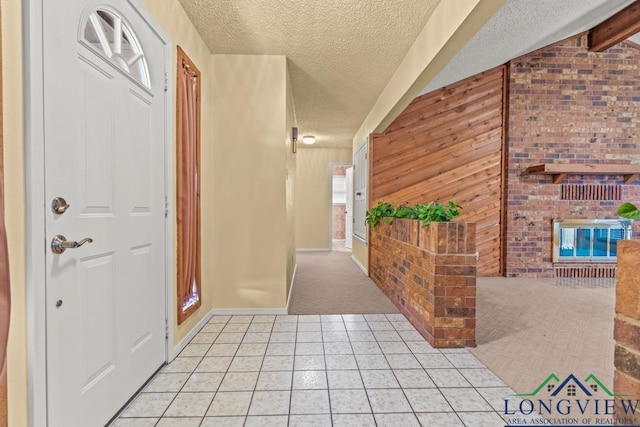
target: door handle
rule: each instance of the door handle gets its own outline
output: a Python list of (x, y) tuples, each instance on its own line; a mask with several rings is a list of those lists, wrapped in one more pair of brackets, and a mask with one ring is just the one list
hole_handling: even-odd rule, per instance
[(92, 243), (94, 239), (90, 238), (84, 238), (78, 242), (74, 241), (69, 241), (62, 235), (56, 235), (51, 242), (51, 249), (53, 253), (57, 254), (61, 254), (67, 249), (72, 249), (77, 248), (87, 243)]

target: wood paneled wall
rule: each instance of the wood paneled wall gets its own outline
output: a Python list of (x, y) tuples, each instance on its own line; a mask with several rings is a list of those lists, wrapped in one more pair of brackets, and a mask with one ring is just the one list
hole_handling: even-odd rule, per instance
[(462, 206), (460, 220), (477, 224), (478, 275), (493, 276), (503, 274), (502, 240), (504, 129), (505, 115), (505, 84), (506, 66), (501, 66), (462, 81), (416, 98), (383, 134), (373, 134), (370, 139), (370, 207), (381, 201), (392, 203), (424, 203), (434, 200), (444, 203), (452, 200)]

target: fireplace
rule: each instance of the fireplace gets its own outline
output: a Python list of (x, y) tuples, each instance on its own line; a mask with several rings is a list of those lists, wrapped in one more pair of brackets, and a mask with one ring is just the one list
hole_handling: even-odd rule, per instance
[(553, 263), (573, 262), (588, 263), (600, 263), (615, 262), (617, 258), (617, 240), (632, 239), (632, 221), (620, 219), (596, 219), (592, 220), (564, 219), (553, 219)]

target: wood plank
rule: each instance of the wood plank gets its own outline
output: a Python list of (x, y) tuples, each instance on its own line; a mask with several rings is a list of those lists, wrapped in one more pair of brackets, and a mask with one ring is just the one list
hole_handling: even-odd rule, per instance
[(470, 133), (459, 135), (459, 139), (458, 143), (437, 142), (432, 144), (425, 144), (425, 146), (418, 149), (410, 150), (406, 152), (388, 156), (387, 161), (377, 156), (373, 159), (375, 171), (374, 176), (377, 178), (382, 177), (383, 181), (387, 178), (396, 175), (399, 169), (404, 170), (410, 169), (408, 163), (421, 159), (421, 165), (427, 166), (433, 163), (437, 163), (438, 159), (456, 154), (457, 152), (484, 146), (489, 143), (500, 140), (500, 133), (499, 124), (495, 125), (499, 127), (487, 127), (483, 133), (479, 134)]
[(588, 175), (614, 175), (635, 174), (640, 173), (640, 164), (633, 165), (625, 164), (618, 164), (614, 165), (610, 164), (556, 164), (544, 164), (531, 166), (527, 168), (526, 173), (533, 174), (553, 174), (562, 173)]
[(456, 123), (463, 117), (472, 116), (471, 112), (476, 111), (486, 111), (495, 108), (500, 108), (502, 95), (499, 88), (493, 88), (493, 90), (480, 94), (478, 100), (470, 104), (466, 103), (462, 103), (449, 111), (444, 111), (438, 114), (424, 114), (414, 123), (409, 126), (399, 128), (393, 132), (387, 132), (383, 135), (391, 141), (396, 140), (403, 140), (415, 133), (421, 133), (423, 129), (434, 128), (441, 128), (445, 122)]
[(380, 194), (387, 194), (409, 186), (419, 182), (433, 178), (450, 170), (463, 167), (478, 158), (483, 158), (495, 154), (501, 145), (501, 141), (497, 140), (493, 140), (479, 146), (471, 148), (466, 148), (466, 151), (451, 154), (447, 151), (434, 157), (433, 163), (425, 167), (421, 168), (417, 166), (412, 162), (405, 168), (397, 170), (394, 177), (388, 179), (382, 184), (375, 185), (376, 178), (374, 178), (374, 191)]
[(640, 31), (640, 1), (637, 1), (627, 7), (593, 28), (589, 32), (588, 39), (589, 51), (594, 52), (601, 52), (616, 44), (625, 40)]
[[(407, 169), (409, 162), (414, 162), (421, 158), (420, 165), (427, 166), (438, 161), (437, 158), (448, 155), (452, 155), (459, 151), (463, 151), (468, 149), (482, 146), (491, 141), (499, 140), (501, 136), (500, 124), (497, 122), (493, 123), (489, 123), (487, 127), (478, 124), (475, 129), (482, 128), (482, 133), (479, 134), (472, 130), (461, 132), (454, 136), (449, 136), (441, 138), (437, 138), (436, 142), (425, 144), (421, 147), (392, 155), (389, 155), (386, 159), (377, 156), (373, 159), (375, 171), (375, 177), (384, 181), (389, 177), (395, 176), (398, 168)], [(457, 141), (449, 141), (453, 138), (457, 138)]]
[(498, 254), (499, 260), (498, 274), (506, 274), (507, 269), (505, 252), (502, 248), (507, 248), (506, 237), (506, 225), (508, 221), (507, 214), (507, 146), (509, 124), (508, 126), (510, 79), (510, 66), (508, 62), (502, 69), (503, 75), (503, 80), (502, 84), (503, 90), (502, 115), (502, 146), (501, 151), (502, 155), (501, 162), (501, 190), (500, 205), (502, 212), (500, 231), (500, 237)]
[(553, 183), (558, 184), (560, 183), (566, 178), (567, 174), (565, 173), (559, 173), (561, 174), (557, 174), (553, 175)]
[(469, 97), (461, 96), (461, 94), (471, 94), (470, 90), (472, 90), (483, 86), (489, 82), (494, 81), (502, 72), (503, 65), (456, 83), (420, 96), (414, 100), (389, 128), (401, 124), (405, 116), (412, 116), (417, 111), (428, 114), (430, 110), (435, 108), (439, 102), (446, 102), (460, 98), (467, 99), (467, 102), (471, 102), (473, 98)]
[(435, 132), (427, 136), (420, 142), (408, 148), (389, 150), (387, 146), (379, 146), (378, 151), (373, 161), (376, 175), (384, 174), (385, 172), (393, 169), (418, 156), (424, 157), (437, 155), (442, 152), (453, 149), (464, 149), (469, 146), (476, 146), (484, 144), (487, 140), (496, 140), (501, 139), (501, 125), (498, 120), (493, 119), (489, 120), (481, 120), (478, 122), (470, 121), (470, 127), (462, 127), (459, 129), (454, 129), (450, 132)]
[(394, 147), (382, 143), (378, 145), (378, 150), (373, 160), (376, 176), (418, 155), (423, 156), (431, 155), (441, 150), (446, 150), (455, 147), (463, 147), (467, 144), (472, 144), (489, 139), (500, 139), (501, 135), (500, 129), (501, 125), (499, 121), (494, 119), (487, 120), (481, 119), (477, 121), (469, 120), (469, 125), (447, 130), (441, 130), (422, 135), (418, 135)]
[[(397, 191), (376, 198), (376, 202), (382, 200), (392, 203), (401, 203), (413, 201), (425, 202), (431, 200), (440, 200), (446, 197), (450, 198), (459, 196), (458, 192), (452, 192), (452, 188), (471, 191), (471, 197), (476, 197), (480, 200), (500, 190), (496, 187), (500, 180), (500, 160), (496, 154), (485, 158), (479, 159), (467, 168), (459, 168), (450, 170), (429, 180), (425, 180)], [(467, 201), (457, 198), (457, 202)]]
[(434, 118), (432, 120), (420, 122), (409, 128), (404, 128), (390, 135), (385, 135), (387, 143), (384, 146), (384, 151), (390, 154), (400, 151), (405, 150), (411, 146), (424, 144), (425, 140), (435, 142), (437, 138), (449, 135), (454, 135), (458, 132), (466, 130), (474, 130), (477, 134), (482, 132), (474, 127), (480, 125), (486, 121), (495, 121), (500, 118), (499, 113), (501, 110), (501, 93), (495, 93), (486, 98), (487, 103), (483, 105), (479, 105), (469, 106), (454, 113), (441, 115)]
[(417, 110), (410, 114), (404, 114), (399, 117), (398, 123), (395, 123), (384, 132), (384, 136), (390, 136), (398, 132), (422, 122), (428, 121), (434, 117), (455, 112), (468, 105), (472, 105), (483, 102), (483, 99), (489, 98), (497, 92), (502, 92), (501, 81), (501, 77), (498, 73), (498, 78), (481, 81), (475, 86), (471, 86), (452, 97), (442, 99), (438, 93), (431, 99), (423, 101), (419, 105), (430, 103), (433, 104), (429, 109), (422, 108)]
[(624, 184), (629, 184), (635, 181), (640, 175), (640, 165), (636, 165), (584, 164), (542, 164), (540, 165), (534, 165), (527, 168), (523, 173), (531, 175), (536, 174), (553, 176), (553, 183), (558, 184), (562, 182), (569, 175), (594, 175), (601, 176), (605, 175), (614, 176), (622, 176)]

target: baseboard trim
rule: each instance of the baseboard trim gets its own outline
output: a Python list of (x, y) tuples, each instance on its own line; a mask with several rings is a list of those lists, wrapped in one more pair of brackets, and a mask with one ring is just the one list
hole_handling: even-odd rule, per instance
[(331, 251), (331, 248), (299, 248), (295, 250), (298, 252), (326, 252)]
[(295, 281), (297, 270), (297, 263), (294, 267), (294, 272), (293, 270), (292, 278), (289, 290), (289, 295), (288, 295), (286, 308), (287, 312), (288, 313), (293, 292)]
[(364, 274), (368, 276), (368, 271), (360, 262), (356, 257), (352, 255), (351, 258), (354, 263), (362, 270)]
[(213, 309), (208, 312), (176, 346), (171, 349), (171, 354), (168, 355), (168, 363), (174, 360), (179, 354), (189, 343), (197, 334), (209, 321), (213, 316), (215, 314)]
[(229, 309), (212, 309), (214, 315), (284, 315), (288, 314), (286, 308), (233, 308)]

